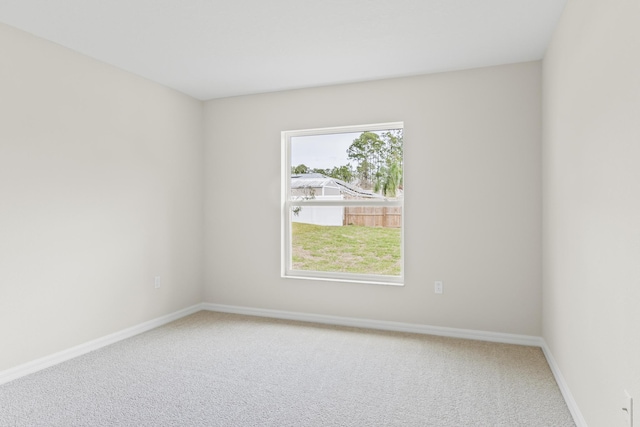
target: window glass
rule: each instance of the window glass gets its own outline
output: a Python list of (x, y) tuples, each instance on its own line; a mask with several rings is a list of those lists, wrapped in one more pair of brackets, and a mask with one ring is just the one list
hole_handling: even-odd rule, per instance
[(404, 199), (403, 164), (403, 123), (283, 132), (283, 232), (282, 269), (284, 277), (301, 277), (383, 283), (401, 283), (403, 276), (403, 203)]

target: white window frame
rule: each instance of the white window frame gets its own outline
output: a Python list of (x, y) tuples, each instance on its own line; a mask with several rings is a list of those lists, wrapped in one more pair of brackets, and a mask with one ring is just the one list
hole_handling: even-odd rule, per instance
[[(379, 200), (292, 200), (290, 192), (291, 174), (291, 141), (292, 137), (325, 135), (371, 131), (382, 131), (394, 129), (404, 129), (404, 122), (391, 122), (384, 123), (286, 131), (281, 131), (282, 158), (281, 207), (282, 216), (281, 233), (281, 277), (286, 278), (349, 282), (384, 285), (404, 285), (404, 191), (403, 197), (397, 200), (380, 199)], [(399, 276), (337, 272), (329, 272), (298, 270), (292, 269), (291, 222), (291, 209), (297, 206), (368, 206), (401, 207), (401, 272)]]

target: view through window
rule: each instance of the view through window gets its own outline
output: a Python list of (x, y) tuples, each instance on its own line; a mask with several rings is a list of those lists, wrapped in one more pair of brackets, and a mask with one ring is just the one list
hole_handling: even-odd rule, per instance
[(290, 276), (401, 284), (403, 277), (403, 206), (404, 194), (403, 171), (403, 123), (388, 123), (373, 125), (283, 132), (283, 276)]

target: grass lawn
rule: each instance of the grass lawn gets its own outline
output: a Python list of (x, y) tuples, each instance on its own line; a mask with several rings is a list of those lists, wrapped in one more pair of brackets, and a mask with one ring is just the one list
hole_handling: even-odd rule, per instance
[(400, 276), (401, 244), (401, 229), (393, 228), (367, 227), (359, 226), (324, 226), (292, 222), (292, 247), (293, 269), (319, 271), (329, 271)]

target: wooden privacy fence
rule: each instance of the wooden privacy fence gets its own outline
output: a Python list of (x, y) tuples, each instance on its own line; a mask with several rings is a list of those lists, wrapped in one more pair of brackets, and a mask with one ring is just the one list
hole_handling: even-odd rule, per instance
[(375, 227), (400, 228), (402, 222), (401, 211), (401, 207), (344, 207), (344, 218), (343, 225), (351, 225)]

